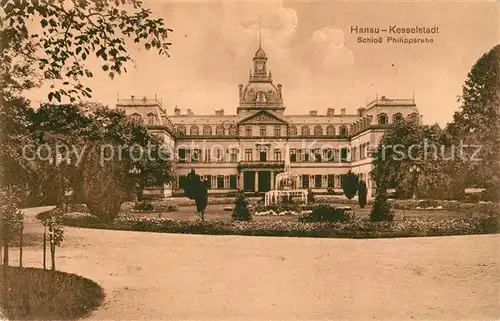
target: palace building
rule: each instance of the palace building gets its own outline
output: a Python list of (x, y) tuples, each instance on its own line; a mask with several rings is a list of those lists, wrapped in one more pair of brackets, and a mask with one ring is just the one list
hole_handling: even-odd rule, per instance
[(370, 150), (377, 146), (384, 132), (390, 124), (407, 117), (421, 121), (414, 99), (390, 99), (383, 96), (358, 109), (355, 114), (347, 114), (345, 108), (328, 108), (323, 115), (312, 109), (308, 114), (290, 115), (285, 112), (285, 92), (281, 84), (275, 84), (267, 65), (269, 60), (260, 45), (253, 58), (253, 67), (246, 85), (239, 85), (239, 100), (236, 113), (226, 114), (224, 109), (216, 110), (213, 115), (196, 115), (190, 108), (183, 113), (179, 108), (175, 108), (173, 114), (169, 114), (157, 99), (137, 98), (133, 96), (129, 99), (118, 99), (117, 107), (139, 122), (146, 124), (151, 131), (163, 137), (167, 145), (175, 151), (175, 171), (178, 179), (169, 187), (144, 191), (158, 197), (164, 197), (182, 191), (185, 176), (192, 168), (207, 180), (210, 188), (209, 193), (224, 193), (242, 189), (248, 192), (265, 192), (274, 189), (275, 176), (284, 170), (284, 156), (289, 157), (291, 171), (300, 175), (302, 188), (322, 192), (329, 187), (341, 191), (340, 175), (352, 171), (365, 180), (369, 189), (374, 187), (369, 175), (372, 168)]

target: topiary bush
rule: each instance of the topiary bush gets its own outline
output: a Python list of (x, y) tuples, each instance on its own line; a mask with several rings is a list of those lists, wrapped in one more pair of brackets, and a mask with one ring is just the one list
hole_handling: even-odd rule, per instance
[(382, 221), (393, 221), (394, 217), (394, 213), (388, 201), (387, 194), (379, 192), (376, 196), (372, 206), (372, 209), (370, 213), (370, 220), (375, 222)]
[(314, 202), (315, 198), (314, 199), (314, 194), (312, 190), (313, 189), (308, 189), (307, 194), (307, 199), (308, 203), (310, 203)]
[(299, 217), (299, 221), (304, 222), (342, 222), (347, 220), (351, 217), (346, 209), (336, 208), (330, 205), (324, 204), (319, 205), (315, 206), (310, 214), (304, 215)]
[(361, 180), (360, 179), (358, 186), (358, 201), (361, 208), (363, 209), (367, 202), (367, 187), (365, 181)]
[(341, 185), (345, 195), (348, 199), (352, 199), (356, 194), (358, 189), (358, 176), (350, 171), (346, 174), (341, 175)]
[(232, 217), (233, 220), (248, 221), (250, 221), (252, 218), (250, 211), (248, 207), (248, 203), (245, 196), (243, 191), (239, 191), (235, 199), (235, 206), (233, 210)]

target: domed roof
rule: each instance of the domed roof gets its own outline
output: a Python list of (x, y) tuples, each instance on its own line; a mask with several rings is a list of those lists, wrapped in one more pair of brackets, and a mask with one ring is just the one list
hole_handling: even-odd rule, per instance
[(255, 58), (266, 58), (266, 55), (263, 49), (259, 46), (259, 48), (255, 54)]
[(277, 88), (270, 82), (250, 82), (246, 87), (243, 94), (242, 102), (257, 102), (255, 101), (264, 102), (280, 102), (279, 94)]

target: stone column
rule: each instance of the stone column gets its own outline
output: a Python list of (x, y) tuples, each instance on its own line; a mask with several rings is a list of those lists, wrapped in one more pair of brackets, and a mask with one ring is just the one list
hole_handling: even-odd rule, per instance
[(238, 186), (239, 184), (239, 189), (242, 190), (244, 189), (244, 173), (241, 171), (239, 174), (239, 179)]
[(257, 171), (253, 172), (255, 173), (255, 182), (254, 191), (257, 192), (258, 192), (258, 173)]
[(271, 171), (270, 178), (271, 182), (270, 183), (270, 189), (273, 190), (275, 189), (275, 178), (274, 171)]

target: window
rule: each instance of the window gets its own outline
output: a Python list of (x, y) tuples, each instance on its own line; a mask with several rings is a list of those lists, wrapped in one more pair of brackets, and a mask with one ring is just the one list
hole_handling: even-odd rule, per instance
[(262, 161), (267, 161), (267, 152), (264, 150), (260, 150), (259, 153), (259, 160)]
[(178, 149), (178, 162), (181, 163), (185, 163), (186, 161), (186, 149)]
[(356, 161), (357, 159), (357, 147), (353, 147), (351, 153), (351, 157), (353, 161)]
[(275, 126), (274, 129), (274, 136), (276, 137), (280, 137), (281, 135), (281, 127), (279, 126)]
[(393, 115), (393, 123), (396, 123), (401, 121), (402, 119), (403, 118), (401, 113), (397, 113)]
[(208, 125), (204, 125), (203, 128), (203, 135), (212, 135), (212, 126)]
[(323, 149), (323, 161), (326, 162), (333, 162), (333, 151), (330, 147), (329, 149)]
[(289, 127), (288, 130), (288, 135), (291, 136), (296, 136), (297, 134), (297, 130), (296, 126), (293, 125)]
[(230, 152), (230, 161), (233, 162), (237, 162), (237, 160), (238, 150), (236, 148), (232, 148)]
[(207, 189), (211, 189), (212, 187), (212, 176), (210, 175), (205, 175), (204, 178), (206, 183)]
[(315, 182), (314, 187), (317, 188), (321, 188), (322, 186), (322, 175), (315, 175), (314, 178), (314, 184)]
[(318, 149), (314, 149), (314, 161), (317, 163), (321, 162), (321, 149), (317, 148)]
[(136, 123), (142, 123), (142, 118), (140, 114), (136, 113), (135, 113), (131, 115), (132, 121)]
[(409, 119), (414, 121), (418, 121), (419, 119), (418, 113), (412, 113), (408, 115), (408, 117)]
[(302, 175), (302, 188), (309, 188), (309, 175)]
[(223, 149), (220, 149), (220, 148), (216, 150), (216, 162), (223, 162)]
[(310, 130), (309, 126), (305, 125), (304, 124), (301, 128), (301, 135), (304, 136), (309, 136), (310, 134)]
[(308, 150), (301, 150), (300, 148), (299, 153), (300, 155), (301, 153), (301, 161), (304, 162), (309, 162), (309, 155)]
[(328, 125), (326, 129), (327, 135), (330, 136), (334, 136), (335, 134), (335, 129), (334, 125)]
[(229, 175), (225, 175), (227, 176), (224, 176), (224, 186), (222, 187), (226, 188), (229, 188)]
[(246, 126), (245, 129), (245, 136), (249, 137), (252, 136), (252, 127), (250, 126)]
[(201, 150), (199, 149), (193, 149), (191, 155), (191, 161), (194, 162), (199, 162), (201, 159)]
[(157, 123), (157, 116), (155, 114), (151, 113), (150, 113), (147, 115), (147, 119), (148, 125), (153, 125)]
[(322, 136), (323, 134), (323, 129), (321, 125), (315, 125), (314, 128), (314, 135), (317, 136)]
[(290, 149), (290, 162), (296, 162), (297, 160), (296, 149)]
[(388, 124), (388, 118), (386, 114), (384, 113), (382, 113), (378, 115), (378, 124), (383, 125)]
[(217, 179), (216, 183), (217, 183), (216, 189), (217, 188), (221, 189), (224, 188), (224, 176), (222, 175), (217, 175), (216, 179)]
[(204, 161), (208, 163), (211, 162), (211, 150), (209, 149), (205, 149)]
[(347, 127), (345, 126), (341, 126), (340, 128), (339, 135), (342, 137), (347, 137), (348, 132), (347, 131)]
[(266, 136), (266, 126), (260, 126), (260, 136)]
[(347, 159), (348, 149), (346, 148), (341, 148), (340, 153), (340, 161), (341, 163), (345, 163), (349, 160)]
[(333, 188), (334, 188), (335, 179), (335, 175), (331, 174), (326, 177), (328, 177), (327, 180), (328, 181), (327, 186)]
[(274, 160), (277, 161), (282, 161), (282, 157), (281, 150), (279, 149), (275, 149), (274, 152)]
[(234, 189), (238, 188), (237, 187), (237, 175), (230, 175), (230, 177), (229, 188)]
[(214, 175), (212, 176), (211, 177), (211, 187), (215, 189), (217, 188), (217, 177), (218, 176)]
[(187, 162), (191, 162), (191, 151), (190, 149), (186, 149), (185, 154), (185, 161)]
[(237, 127), (235, 125), (231, 125), (229, 129), (229, 135), (234, 136), (238, 135), (237, 134)]
[(199, 135), (199, 127), (195, 125), (194, 125), (190, 127), (190, 135), (197, 135), (195, 136)]
[(252, 161), (252, 149), (245, 149), (245, 161)]
[(221, 136), (225, 135), (224, 134), (224, 129), (223, 125), (217, 125), (216, 128), (216, 135)]
[(186, 127), (183, 125), (178, 125), (177, 128), (177, 134), (180, 135), (186, 135)]

